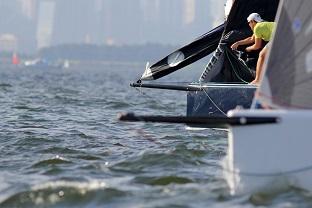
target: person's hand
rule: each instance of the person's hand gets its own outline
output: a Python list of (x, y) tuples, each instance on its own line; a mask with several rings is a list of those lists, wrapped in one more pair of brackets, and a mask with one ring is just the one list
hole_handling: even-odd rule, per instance
[(248, 84), (250, 85), (257, 85), (257, 87), (260, 83), (261, 82), (257, 79), (253, 80), (253, 81)]
[(234, 42), (236, 43), (232, 44), (231, 49), (233, 50), (237, 50), (237, 49), (240, 44), (238, 42)]
[(252, 51), (251, 47), (248, 47), (244, 50), (247, 52), (251, 52)]

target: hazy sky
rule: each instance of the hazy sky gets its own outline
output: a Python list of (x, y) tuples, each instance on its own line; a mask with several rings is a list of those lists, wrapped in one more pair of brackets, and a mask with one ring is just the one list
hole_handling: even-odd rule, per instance
[(224, 12), (223, 10), (224, 0), (0, 0), (0, 39), (9, 34), (14, 38), (15, 42), (10, 39), (6, 47), (16, 47), (17, 50), (29, 52), (34, 51), (41, 47), (72, 43), (107, 44), (128, 45), (135, 44), (156, 43), (176, 45), (179, 44), (184, 44), (211, 29), (215, 26), (223, 21)]

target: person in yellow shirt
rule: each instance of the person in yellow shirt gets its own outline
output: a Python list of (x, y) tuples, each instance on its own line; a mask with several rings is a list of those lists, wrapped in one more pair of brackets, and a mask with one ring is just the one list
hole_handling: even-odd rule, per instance
[[(262, 46), (262, 40), (269, 42), (271, 39), (276, 26), (276, 22), (268, 22), (264, 21), (258, 13), (253, 13), (248, 16), (247, 20), (251, 29), (253, 30), (253, 34), (252, 36), (242, 40), (236, 42), (230, 47), (234, 50), (236, 50), (238, 46), (244, 45), (248, 45), (253, 44), (245, 49), (247, 53), (248, 52), (254, 51), (260, 49)], [(249, 84), (255, 84), (255, 85), (259, 84), (260, 79), (264, 61), (268, 50), (268, 45), (267, 45), (260, 51), (259, 56), (256, 68), (256, 74), (255, 79)]]

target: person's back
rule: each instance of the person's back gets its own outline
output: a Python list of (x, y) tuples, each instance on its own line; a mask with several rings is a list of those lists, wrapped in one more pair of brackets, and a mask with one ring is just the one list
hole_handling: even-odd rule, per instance
[(258, 23), (257, 23), (254, 29), (254, 32), (255, 38), (260, 38), (265, 41), (267, 42), (271, 40), (276, 24), (275, 22), (260, 22)]

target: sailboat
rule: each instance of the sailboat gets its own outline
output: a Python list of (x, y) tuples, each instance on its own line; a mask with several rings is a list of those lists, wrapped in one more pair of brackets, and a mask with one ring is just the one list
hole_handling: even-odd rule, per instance
[(12, 58), (12, 64), (16, 66), (18, 66), (20, 64), (20, 60), (17, 53), (13, 53)]
[[(259, 54), (246, 54), (241, 51), (235, 52), (230, 49), (231, 44), (240, 39), (250, 36), (252, 33), (247, 23), (246, 19), (250, 13), (256, 12), (260, 13), (265, 20), (270, 21), (274, 20), (279, 2), (279, 0), (235, 0), (228, 16), (225, 22), (212, 30), (196, 39), (191, 43), (171, 53), (167, 56), (151, 66), (147, 65), (145, 72), (137, 82), (131, 84), (132, 87), (151, 88), (185, 91), (187, 92), (187, 103), (186, 116), (198, 116), (202, 117), (209, 116), (221, 116), (226, 117), (227, 111), (239, 106), (246, 109), (250, 108), (256, 87), (253, 85), (247, 85), (247, 83), (253, 80), (257, 56)], [(192, 82), (186, 85), (166, 85), (159, 83), (157, 84), (152, 81), (157, 80), (189, 65), (213, 52), (212, 57), (206, 68), (197, 82)]]
[[(276, 33), (273, 39), (266, 66), (266, 70), (259, 89), (258, 88), (253, 106), (260, 105), (264, 108), (249, 110), (235, 110), (228, 113), (229, 119), (238, 118), (242, 119), (242, 125), (230, 125), (229, 136), (229, 144), (227, 156), (224, 161), (224, 173), (233, 194), (253, 191), (259, 191), (277, 184), (298, 187), (312, 192), (312, 150), (311, 152), (312, 142), (309, 129), (312, 122), (312, 97), (311, 93), (312, 83), (312, 14), (311, 10), (312, 0), (282, 0), (278, 12)], [(264, 123), (260, 125), (244, 125), (244, 121), (250, 118), (276, 118), (274, 123)]]
[(277, 25), (265, 66), (260, 86), (257, 90), (251, 109), (237, 109), (229, 111), (226, 118), (222, 117), (173, 117), (151, 116), (136, 116), (132, 114), (121, 115), (119, 119), (125, 121), (134, 121), (199, 124), (209, 127), (228, 127), (228, 147), (227, 154), (222, 162), (224, 175), (232, 194), (255, 193), (287, 187), (295, 187), (312, 192), (312, 150), (312, 141), (310, 133), (310, 128), (312, 121), (312, 97), (311, 93), (312, 83), (312, 14), (311, 10), (312, 0), (281, 0), (279, 7), (276, 21)]

